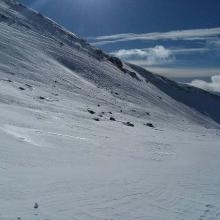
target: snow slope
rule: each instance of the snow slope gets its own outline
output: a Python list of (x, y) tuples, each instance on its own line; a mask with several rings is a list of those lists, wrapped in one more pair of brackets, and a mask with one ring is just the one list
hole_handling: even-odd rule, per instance
[[(107, 219), (122, 220), (145, 219), (160, 220), (185, 219), (190, 220), (220, 220), (220, 176), (219, 172), (220, 160), (220, 133), (219, 129), (220, 115), (220, 98), (196, 88), (178, 84), (130, 64), (121, 65), (120, 61), (112, 58), (38, 13), (28, 9), (12, 0), (0, 0), (0, 153), (0, 220), (14, 219), (37, 220)], [(127, 122), (133, 123), (134, 127), (126, 126)], [(39, 205), (38, 209), (33, 209), (36, 201)], [(149, 127), (148, 123), (152, 123), (154, 128)]]

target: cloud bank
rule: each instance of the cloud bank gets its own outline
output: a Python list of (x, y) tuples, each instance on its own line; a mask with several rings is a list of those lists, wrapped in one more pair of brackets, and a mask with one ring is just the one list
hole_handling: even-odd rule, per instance
[(132, 49), (128, 50), (124, 49), (119, 50), (112, 53), (111, 54), (120, 58), (128, 62), (129, 62), (141, 65), (157, 65), (170, 63), (174, 61), (175, 60), (175, 56), (173, 54), (170, 50), (165, 48), (164, 46), (159, 45), (152, 48), (140, 49)]
[(191, 85), (205, 90), (208, 91), (216, 93), (219, 93), (220, 95), (220, 75), (216, 75), (211, 77), (211, 82), (207, 82), (203, 80), (194, 80), (190, 83)]

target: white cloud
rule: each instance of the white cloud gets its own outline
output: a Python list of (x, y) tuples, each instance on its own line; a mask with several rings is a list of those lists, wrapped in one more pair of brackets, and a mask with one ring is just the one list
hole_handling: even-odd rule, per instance
[(216, 39), (212, 39), (207, 42), (209, 46), (213, 46), (219, 48), (220, 46), (220, 38), (214, 38)]
[(100, 37), (91, 38), (89, 39), (96, 41), (93, 45), (102, 45), (119, 42), (129, 41), (140, 40), (144, 41), (161, 40), (186, 40), (190, 41), (197, 40), (211, 40), (214, 38), (219, 37), (220, 33), (220, 27), (216, 27), (218, 28), (195, 29), (185, 30), (179, 30), (167, 32), (157, 32), (151, 33), (135, 34), (133, 33), (119, 34), (107, 36), (98, 36)]
[(216, 75), (211, 77), (211, 82), (207, 82), (203, 80), (193, 80), (190, 84), (196, 87), (203, 89), (207, 91), (215, 92), (216, 93), (220, 93), (220, 75)]
[(175, 60), (175, 56), (173, 54), (171, 50), (165, 48), (164, 46), (158, 45), (153, 48), (139, 49), (129, 49), (131, 50), (122, 49), (112, 53), (113, 55), (118, 57), (126, 61), (137, 64), (142, 65), (155, 65), (166, 64), (174, 61)]
[(112, 53), (114, 55), (120, 58), (129, 59), (134, 59), (138, 57), (139, 58), (146, 58), (148, 55), (147, 51), (146, 51), (142, 49), (132, 49), (128, 50), (124, 49), (121, 49), (117, 51)]
[(176, 55), (187, 54), (203, 53), (205, 53), (211, 50), (209, 49), (211, 48), (204, 47), (200, 47), (202, 48), (177, 48), (169, 49), (173, 51), (171, 52)]

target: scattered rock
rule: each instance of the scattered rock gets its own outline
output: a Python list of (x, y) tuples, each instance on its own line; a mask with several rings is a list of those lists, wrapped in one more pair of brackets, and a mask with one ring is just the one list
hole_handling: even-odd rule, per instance
[(20, 87), (19, 86), (19, 90), (24, 91), (25, 89), (26, 88)]
[(95, 114), (96, 113), (92, 110), (88, 109), (87, 111), (91, 114)]
[(119, 58), (115, 57), (109, 57), (109, 61), (113, 63), (115, 65), (120, 69), (124, 68), (123, 67), (123, 64), (121, 60)]
[(130, 122), (124, 122), (126, 123), (122, 123), (127, 126), (134, 127), (134, 126), (135, 125)]
[(113, 117), (110, 117), (110, 121), (115, 121), (117, 120)]
[(10, 18), (6, 16), (2, 14), (1, 13), (1, 18), (7, 20), (5, 19), (9, 19)]
[(43, 100), (47, 99), (45, 97), (41, 96), (39, 96), (39, 99)]
[(38, 203), (35, 203), (34, 205), (34, 209), (38, 209), (39, 207)]
[(104, 55), (104, 54), (102, 50), (100, 49), (96, 49), (97, 58), (101, 61), (102, 59), (103, 61)]
[(147, 123), (143, 125), (153, 128), (154, 128), (154, 125), (151, 123)]
[(21, 217), (17, 217), (17, 220), (21, 220)]
[(12, 83), (13, 81), (9, 79), (5, 79), (1, 80), (7, 82)]
[(128, 74), (133, 78), (139, 81), (140, 81), (140, 80), (135, 72), (128, 71)]
[(25, 86), (29, 87), (27, 88), (32, 88), (32, 86), (28, 84), (25, 84)]
[(119, 94), (119, 93), (111, 91), (111, 94), (114, 94), (118, 96)]

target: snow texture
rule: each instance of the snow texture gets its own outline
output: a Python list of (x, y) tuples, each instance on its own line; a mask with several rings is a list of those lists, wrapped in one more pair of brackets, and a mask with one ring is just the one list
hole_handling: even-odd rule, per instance
[(188, 85), (181, 85), (133, 65), (122, 63), (117, 59), (91, 46), (86, 42), (37, 12), (31, 10), (12, 0), (0, 0), (0, 202), (0, 220), (69, 220), (73, 219), (82, 220), (86, 219), (97, 220), (147, 220), (220, 220), (220, 214), (220, 130), (220, 97)]

